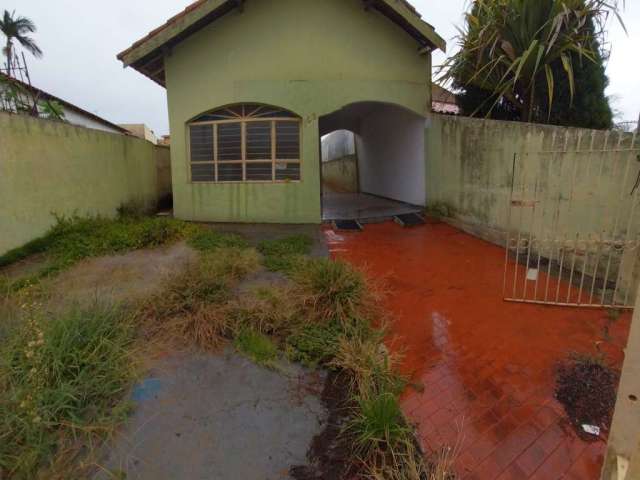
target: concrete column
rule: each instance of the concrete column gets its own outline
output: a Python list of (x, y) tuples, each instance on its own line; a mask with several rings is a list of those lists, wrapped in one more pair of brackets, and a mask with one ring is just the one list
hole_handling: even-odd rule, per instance
[(601, 478), (603, 480), (640, 480), (640, 288), (636, 298), (636, 303), (631, 326), (630, 333), (625, 353), (625, 357), (618, 394), (606, 456)]

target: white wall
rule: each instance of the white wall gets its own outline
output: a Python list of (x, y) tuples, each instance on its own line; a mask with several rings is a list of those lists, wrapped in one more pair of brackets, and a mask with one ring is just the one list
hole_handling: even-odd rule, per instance
[(73, 125), (80, 126), (92, 129), (104, 131), (114, 133), (122, 134), (121, 131), (106, 124), (99, 122), (92, 118), (82, 114), (81, 113), (63, 106), (64, 115), (67, 122)]
[(338, 130), (322, 137), (321, 141), (322, 147), (322, 161), (325, 162), (341, 158), (347, 156), (355, 154), (355, 141), (354, 134), (347, 130)]
[(394, 106), (380, 105), (362, 119), (356, 140), (359, 162), (360, 191), (417, 205), (426, 205), (425, 141), (425, 119), (413, 113)]

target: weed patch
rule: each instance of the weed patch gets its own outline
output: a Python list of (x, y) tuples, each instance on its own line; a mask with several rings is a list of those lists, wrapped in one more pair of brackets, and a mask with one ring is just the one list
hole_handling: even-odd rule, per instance
[(206, 350), (215, 349), (230, 335), (233, 327), (229, 313), (229, 302), (232, 296), (230, 292), (240, 279), (259, 267), (259, 258), (257, 252), (252, 249), (220, 248), (215, 254), (203, 254), (197, 261), (193, 262), (182, 272), (167, 279), (165, 288), (145, 302), (141, 307), (139, 316), (147, 332), (152, 336), (157, 336), (165, 340), (173, 339), (194, 344)]
[(245, 294), (232, 305), (232, 314), (234, 322), (241, 327), (249, 327), (278, 339), (282, 339), (288, 336), (290, 332), (304, 322), (304, 313), (301, 308), (300, 302), (297, 301), (298, 295), (294, 289), (287, 286), (281, 287), (259, 287)]
[(322, 324), (310, 323), (303, 326), (289, 336), (286, 340), (286, 351), (288, 358), (292, 361), (298, 362), (310, 368), (315, 368), (320, 365), (326, 365), (333, 359), (337, 352), (339, 339), (343, 332), (339, 324), (335, 323)]
[(234, 341), (234, 344), (238, 351), (246, 356), (256, 363), (264, 366), (273, 367), (279, 355), (277, 346), (272, 341), (269, 337), (257, 331), (250, 328), (243, 328), (237, 335)]
[(238, 235), (229, 233), (223, 233), (208, 229), (203, 229), (195, 233), (189, 240), (189, 245), (195, 249), (203, 252), (207, 252), (222, 248), (235, 248), (240, 249), (249, 248), (249, 245), (247, 241)]
[[(0, 257), (0, 267), (5, 266), (37, 253), (45, 253), (49, 260), (46, 266), (26, 281), (33, 282), (45, 276), (56, 273), (85, 258), (117, 253), (144, 248), (152, 248), (194, 235), (201, 228), (182, 221), (158, 217), (122, 217), (115, 220), (101, 217), (75, 217), (57, 217), (57, 223), (43, 236), (7, 253)], [(13, 289), (19, 289), (21, 285), (15, 284)]]
[(103, 433), (112, 428), (124, 418), (128, 408), (121, 400), (134, 379), (135, 369), (132, 360), (132, 353), (135, 336), (133, 325), (123, 310), (96, 306), (87, 310), (73, 310), (52, 319), (33, 315), (24, 327), (16, 330), (2, 350), (0, 370), (0, 465), (10, 478), (35, 478), (38, 471), (49, 466), (66, 441), (77, 443), (85, 432), (98, 425)]
[(258, 249), (264, 256), (263, 262), (266, 268), (272, 271), (278, 271), (288, 273), (292, 271), (305, 255), (309, 254), (312, 244), (311, 238), (305, 235), (294, 235), (283, 239), (263, 241), (259, 244)]

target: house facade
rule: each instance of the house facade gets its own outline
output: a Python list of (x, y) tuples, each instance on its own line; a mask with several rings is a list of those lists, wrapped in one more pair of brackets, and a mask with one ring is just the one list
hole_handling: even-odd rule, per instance
[(197, 221), (244, 222), (317, 223), (322, 217), (320, 136), (343, 128), (354, 132), (358, 138), (364, 183), (368, 193), (415, 203), (424, 203), (424, 125), (431, 108), (431, 50), (445, 46), (443, 41), (409, 4), (401, 0), (246, 0), (200, 0), (118, 56), (124, 62), (167, 88), (170, 123), (174, 212), (178, 218)]

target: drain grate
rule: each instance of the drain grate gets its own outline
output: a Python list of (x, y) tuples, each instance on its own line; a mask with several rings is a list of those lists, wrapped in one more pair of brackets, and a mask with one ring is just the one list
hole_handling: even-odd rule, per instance
[(395, 222), (401, 225), (406, 228), (425, 224), (424, 218), (420, 215), (416, 213), (408, 213), (410, 214), (395, 215), (394, 218)]
[(333, 220), (333, 226), (335, 230), (350, 231), (362, 231), (363, 229), (362, 225), (356, 220)]

